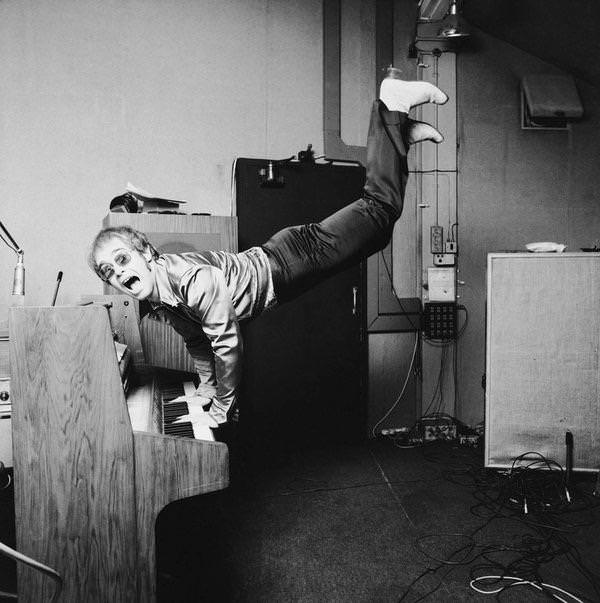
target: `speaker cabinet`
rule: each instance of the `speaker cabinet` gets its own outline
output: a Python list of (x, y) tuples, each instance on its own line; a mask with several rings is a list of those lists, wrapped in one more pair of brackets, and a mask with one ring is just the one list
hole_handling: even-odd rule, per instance
[(485, 463), (487, 467), (510, 467), (514, 458), (529, 451), (537, 452), (565, 466), (566, 452), (565, 439), (567, 430), (572, 433), (574, 441), (573, 469), (598, 470), (600, 466), (600, 377), (599, 364), (600, 330), (600, 253), (490, 253), (487, 262), (487, 290)]
[[(364, 333), (364, 265), (356, 265), (336, 274), (312, 289), (243, 326), (245, 351), (243, 392), (240, 398), (240, 424), (250, 439), (273, 454), (326, 444), (363, 441), (366, 433), (366, 374), (367, 360)], [(278, 186), (267, 186), (258, 174), (269, 163), (268, 159), (239, 158), (236, 163), (237, 212), (239, 223), (239, 248), (243, 249), (263, 243), (278, 230), (287, 226), (319, 221), (360, 197), (365, 175), (363, 166), (348, 164), (278, 162)]]

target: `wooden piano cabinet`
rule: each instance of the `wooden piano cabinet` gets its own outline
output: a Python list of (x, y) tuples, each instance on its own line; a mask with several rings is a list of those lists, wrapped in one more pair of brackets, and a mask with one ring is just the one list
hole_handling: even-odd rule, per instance
[[(153, 602), (156, 595), (156, 561), (154, 527), (158, 513), (170, 501), (223, 488), (228, 485), (227, 445), (132, 431), (121, 381), (106, 307), (96, 305), (83, 307), (10, 308), (10, 363), (12, 380), (16, 537), (18, 550), (56, 569), (65, 580), (59, 602)], [(55, 587), (49, 578), (21, 564), (18, 568), (19, 601), (37, 603), (50, 599)]]
[[(195, 440), (142, 432), (134, 432), (134, 443), (136, 467), (135, 483), (138, 538), (137, 542), (138, 558), (138, 602), (155, 601), (156, 591), (156, 565), (155, 524), (159, 513), (168, 504), (176, 500), (225, 488), (228, 484), (228, 471), (227, 448), (224, 443)], [(199, 445), (202, 450), (202, 455), (198, 456)]]
[[(129, 601), (134, 600), (136, 561), (135, 502), (133, 438), (108, 323), (108, 315), (104, 308), (66, 308), (12, 308), (10, 316), (10, 361), (12, 378), (16, 533), (18, 550), (56, 569), (65, 580), (61, 601)], [(18, 565), (19, 600), (31, 603), (50, 600), (54, 587), (49, 579), (29, 568)]]

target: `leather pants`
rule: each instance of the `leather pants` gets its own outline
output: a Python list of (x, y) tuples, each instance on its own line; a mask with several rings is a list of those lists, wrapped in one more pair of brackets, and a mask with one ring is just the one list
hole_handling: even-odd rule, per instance
[(285, 228), (274, 235), (262, 246), (268, 257), (271, 265), (275, 294), (279, 303), (288, 301), (330, 276), (362, 260), (385, 247), (389, 243), (395, 221), (400, 217), (403, 207), (404, 192), (408, 176), (407, 155), (408, 145), (405, 141), (405, 129), (408, 124), (408, 114), (389, 111), (381, 101), (375, 101), (372, 108), (367, 144), (366, 180), (361, 198), (331, 215), (320, 222)]

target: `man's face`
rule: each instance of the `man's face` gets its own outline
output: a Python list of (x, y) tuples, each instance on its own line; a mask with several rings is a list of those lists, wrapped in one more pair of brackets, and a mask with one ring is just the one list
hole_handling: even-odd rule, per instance
[(154, 301), (159, 301), (156, 285), (153, 260), (149, 251), (142, 253), (130, 247), (121, 239), (115, 238), (106, 242), (95, 251), (95, 259), (100, 270), (109, 284), (119, 291), (139, 300), (150, 299)]

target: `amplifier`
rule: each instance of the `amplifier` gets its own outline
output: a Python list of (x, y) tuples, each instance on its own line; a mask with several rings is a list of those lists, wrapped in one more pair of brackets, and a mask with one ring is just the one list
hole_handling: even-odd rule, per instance
[(565, 467), (566, 463), (565, 434), (570, 430), (574, 440), (573, 469), (597, 471), (600, 466), (600, 439), (597, 434), (600, 416), (600, 253), (490, 253), (487, 265), (486, 393), (485, 432), (485, 464), (489, 467), (510, 467), (514, 458), (529, 451), (537, 452)]

